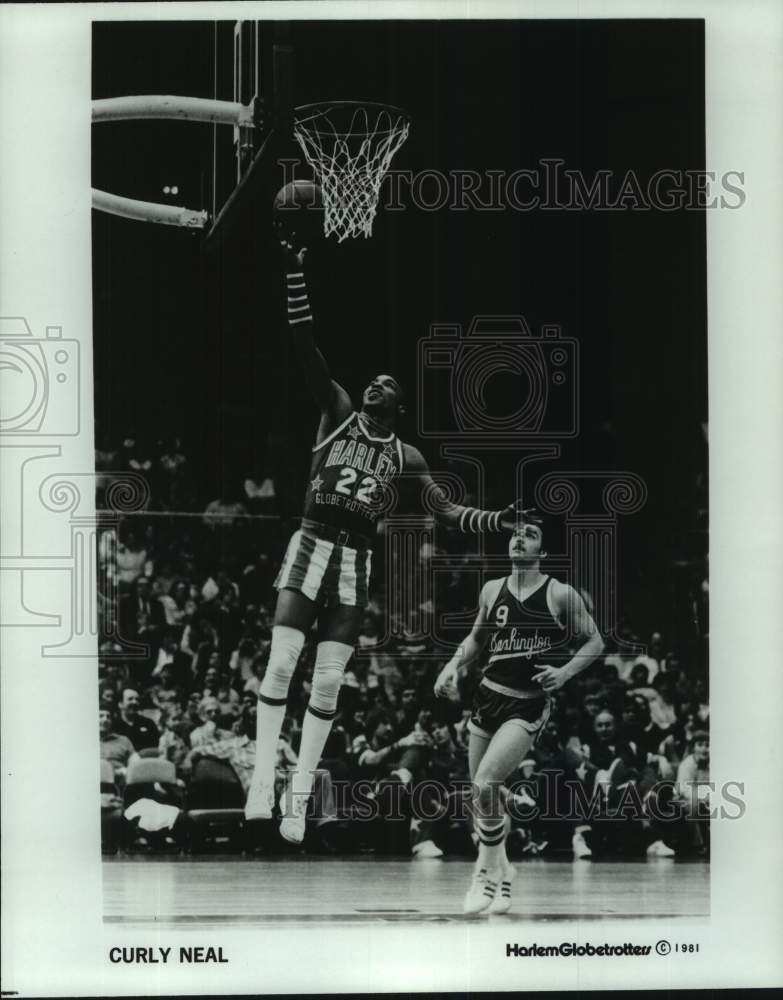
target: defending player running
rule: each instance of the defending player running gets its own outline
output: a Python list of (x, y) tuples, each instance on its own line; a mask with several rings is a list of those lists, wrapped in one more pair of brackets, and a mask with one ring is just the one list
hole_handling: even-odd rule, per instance
[[(529, 511), (508, 544), (512, 568), (511, 576), (488, 581), (481, 591), (479, 612), (471, 632), (441, 672), (434, 687), (436, 695), (456, 698), (458, 674), (481, 656), (487, 646), (489, 654), (476, 694), (469, 724), (469, 765), (473, 789), (473, 814), (479, 842), (478, 860), (464, 903), (465, 913), (506, 913), (511, 905), (511, 884), (514, 874), (505, 852), (506, 824), (502, 784), (518, 766), (537, 739), (549, 716), (549, 695), (591, 664), (603, 650), (603, 641), (580, 595), (570, 586), (540, 572), (540, 560), (544, 556), (542, 522)], [(576, 654), (567, 652), (578, 642)]]
[(356, 411), (346, 390), (332, 378), (313, 337), (313, 323), (303, 267), (305, 248), (296, 249), (295, 233), (281, 241), (285, 257), (290, 337), (304, 370), (305, 379), (321, 411), (300, 529), (292, 536), (275, 585), (278, 591), (269, 662), (260, 687), (257, 721), (257, 760), (245, 810), (247, 819), (271, 819), (274, 802), (274, 763), (291, 678), (308, 633), (318, 619), (318, 644), (311, 691), (303, 725), (298, 765), (291, 778), (290, 808), (280, 824), (281, 835), (298, 844), (304, 837), (306, 805), (334, 716), (343, 673), (358, 637), (363, 610), (367, 605), (372, 543), (388, 491), (403, 475), (412, 480), (439, 521), (468, 533), (514, 531), (514, 504), (502, 511), (489, 511), (452, 504), (434, 482), (419, 450), (402, 442), (395, 433), (395, 423), (404, 410), (401, 388), (391, 375), (377, 375), (363, 392), (361, 411)]

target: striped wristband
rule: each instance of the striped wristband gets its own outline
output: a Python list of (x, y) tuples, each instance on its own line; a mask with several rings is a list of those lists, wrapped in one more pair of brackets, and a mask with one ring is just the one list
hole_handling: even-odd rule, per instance
[(299, 323), (308, 322), (312, 320), (304, 275), (302, 272), (288, 272), (286, 276), (287, 292), (287, 308), (289, 325), (294, 325)]
[(498, 532), (502, 531), (501, 521), (502, 511), (487, 511), (467, 506), (460, 515), (459, 530), (465, 532), (480, 533), (487, 532)]

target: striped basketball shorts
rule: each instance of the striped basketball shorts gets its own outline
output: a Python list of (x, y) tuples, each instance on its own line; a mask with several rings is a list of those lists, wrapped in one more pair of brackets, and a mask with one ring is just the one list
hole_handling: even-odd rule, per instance
[(302, 593), (320, 606), (329, 607), (344, 605), (365, 608), (369, 603), (368, 588), (372, 553), (370, 549), (360, 550), (320, 538), (308, 531), (300, 529), (291, 538), (280, 570), (274, 584), (278, 590), (289, 589)]

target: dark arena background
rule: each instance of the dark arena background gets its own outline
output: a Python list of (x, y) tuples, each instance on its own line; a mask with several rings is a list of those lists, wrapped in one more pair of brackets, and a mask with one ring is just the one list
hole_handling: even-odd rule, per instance
[[(549, 513), (551, 569), (590, 599), (608, 644), (601, 659), (558, 693), (546, 737), (517, 773), (521, 806), (508, 844), (518, 871), (514, 918), (703, 917), (708, 911), (708, 829), (684, 788), (692, 769), (708, 767), (707, 366), (705, 212), (691, 196), (670, 210), (633, 201), (659, 170), (694, 176), (705, 169), (703, 23), (668, 21), (298, 22), (286, 26), (286, 42), (295, 48), (295, 104), (342, 97), (387, 102), (408, 110), (412, 128), (384, 185), (372, 239), (314, 242), (306, 260), (318, 343), (334, 376), (358, 403), (365, 384), (380, 371), (395, 375), (406, 389), (409, 406), (399, 436), (422, 450), (435, 476), (457, 477), (477, 505), (497, 510), (518, 496)], [(507, 572), (502, 540), (477, 549), (474, 537), (422, 526), (416, 550), (393, 551), (391, 527), (379, 536), (371, 607), (346, 677), (304, 852), (241, 820), (248, 763), (222, 747), (194, 755), (191, 733), (206, 726), (205, 700), (217, 698), (219, 729), (254, 738), (256, 694), (268, 657), (276, 570), (301, 511), (318, 415), (288, 342), (282, 260), (270, 223), (273, 195), (290, 176), (311, 177), (298, 145), (277, 148), (218, 244), (206, 248), (203, 233), (93, 213), (95, 435), (100, 507), (109, 511), (112, 479), (130, 473), (147, 481), (142, 508), (107, 521), (99, 552), (103, 627), (100, 664), (103, 847), (108, 922), (174, 924), (455, 919), (475, 852), (470, 822), (456, 810), (422, 821), (408, 792), (394, 815), (363, 821), (351, 788), (361, 779), (382, 802), (385, 776), (362, 769), (357, 758), (385, 716), (396, 740), (419, 726), (431, 739), (413, 783), (440, 782), (454, 801), (467, 774), (465, 718), (471, 683), (457, 706), (432, 698), (433, 679), (473, 619), (482, 580)], [(427, 366), (432, 325), (470, 326), (478, 316), (496, 346), (516, 344), (507, 317), (523, 317), (532, 333), (559, 326), (569, 391), (534, 430), (476, 442), (456, 415), (450, 373)], [(233, 22), (96, 22), (93, 35), (93, 98), (154, 94), (231, 99)], [(209, 210), (224, 198), (233, 155), (207, 124), (131, 120), (93, 126), (93, 187), (139, 199)], [(492, 202), (492, 180), (526, 168), (561, 177), (555, 202), (527, 210)], [(297, 750), (315, 650), (308, 641), (293, 680), (279, 763), (281, 784)], [(486, 409), (496, 426), (531, 389), (523, 374), (500, 366), (487, 382)], [(676, 821), (661, 824), (649, 810), (624, 820), (612, 812), (629, 784), (645, 803), (668, 795), (683, 804)], [(588, 183), (603, 170), (614, 206), (569, 206), (564, 170), (576, 172)], [(575, 815), (551, 789), (558, 773), (602, 800), (601, 816)], [(641, 485), (634, 511), (602, 507), (605, 484), (628, 475)], [(150, 797), (175, 810), (171, 824), (145, 830), (133, 803)], [(557, 474), (582, 483), (581, 500), (567, 511), (542, 487)], [(451, 201), (459, 172), (473, 172), (479, 206)], [(577, 562), (571, 544), (593, 531), (609, 542)], [(371, 865), (386, 865), (387, 876), (362, 889)], [(617, 782), (605, 773), (618, 756), (625, 769)], [(129, 751), (117, 737), (124, 730), (137, 734)]]

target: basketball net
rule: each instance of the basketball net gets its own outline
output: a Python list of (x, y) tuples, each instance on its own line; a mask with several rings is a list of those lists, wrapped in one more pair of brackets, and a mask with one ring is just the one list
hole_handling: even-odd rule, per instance
[(311, 106), (301, 111), (310, 113), (295, 123), (294, 134), (322, 191), (324, 210), (324, 235), (336, 234), (338, 242), (359, 236), (370, 237), (379, 199), (381, 185), (395, 154), (408, 136), (410, 122), (404, 113), (393, 108), (340, 104)]

